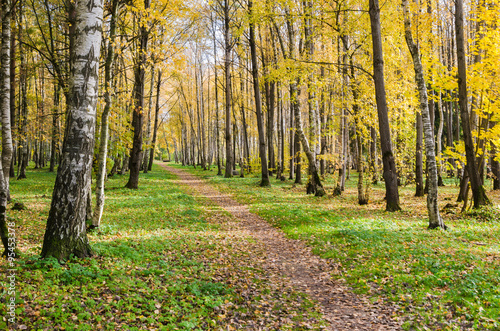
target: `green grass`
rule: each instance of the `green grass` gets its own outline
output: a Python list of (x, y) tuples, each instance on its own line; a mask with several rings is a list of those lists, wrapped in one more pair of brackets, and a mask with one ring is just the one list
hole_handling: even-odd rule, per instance
[[(295, 187), (291, 181), (284, 182), (272, 180), (272, 188), (259, 188), (257, 174), (241, 178), (237, 177), (230, 179), (214, 176), (216, 171), (188, 170), (208, 180), (224, 191), (232, 193), (238, 200), (249, 204), (252, 210), (293, 238), (305, 240), (318, 255), (334, 260), (341, 268), (333, 276), (344, 279), (358, 292), (370, 296), (373, 301), (388, 299), (401, 307), (405, 328), (422, 330), (429, 328), (438, 330), (485, 329), (500, 330), (500, 251), (498, 238), (500, 238), (499, 193), (487, 192), (495, 206), (478, 212), (459, 214), (461, 206), (453, 207), (452, 213), (443, 215), (449, 231), (426, 229), (427, 224), (425, 198), (414, 198), (412, 186), (399, 188), (403, 212), (389, 213), (385, 211), (383, 184), (372, 186), (372, 200), (368, 206), (357, 206), (356, 174), (352, 174), (343, 196), (319, 198), (305, 195), (305, 185)], [(450, 178), (446, 187), (440, 189), (441, 208), (448, 203), (453, 203), (458, 189)], [(335, 179), (330, 177), (324, 182), (331, 196)]]
[[(295, 297), (300, 294), (278, 287), (272, 288), (267, 281), (258, 282), (267, 277), (259, 266), (247, 266), (251, 253), (235, 246), (249, 247), (249, 238), (231, 239), (223, 226), (214, 221), (222, 213), (206, 208), (204, 201), (196, 200), (175, 181), (175, 177), (156, 165), (151, 173), (141, 174), (139, 190), (131, 190), (123, 188), (129, 176), (113, 176), (106, 184), (106, 202), (102, 225), (99, 230), (88, 235), (96, 256), (88, 259), (72, 259), (63, 265), (52, 259), (39, 259), (55, 175), (44, 170), (28, 170), (28, 179), (11, 182), (12, 200), (25, 203), (28, 209), (24, 211), (8, 211), (8, 215), (16, 221), (17, 244), (23, 255), (16, 263), (16, 305), (17, 325), (26, 325), (28, 330), (80, 330), (113, 329), (204, 330), (218, 329), (227, 325), (234, 325), (235, 315), (242, 326), (259, 320), (257, 307), (263, 296), (274, 296), (270, 310), (279, 306), (277, 316), (297, 316), (282, 325), (282, 329), (304, 329), (300, 326), (312, 319), (312, 325), (319, 328), (322, 322), (312, 302), (306, 297), (301, 305), (294, 306)], [(0, 316), (6, 316), (6, 290), (2, 287), (0, 301)], [(255, 285), (249, 292), (247, 281), (255, 279)], [(6, 319), (0, 321), (0, 330), (6, 327)], [(262, 320), (266, 326), (272, 321)], [(2, 267), (6, 268), (7, 263), (2, 261)]]

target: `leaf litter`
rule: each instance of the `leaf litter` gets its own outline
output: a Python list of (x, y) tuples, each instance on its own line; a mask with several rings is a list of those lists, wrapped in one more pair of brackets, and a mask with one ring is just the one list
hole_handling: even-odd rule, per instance
[[(199, 199), (204, 199), (208, 208), (214, 212), (213, 204), (223, 208), (231, 217), (217, 212), (217, 221), (229, 235), (244, 238), (252, 238), (252, 241), (235, 241), (234, 245), (246, 244), (242, 249), (248, 253), (244, 263), (263, 269), (265, 281), (270, 283), (271, 288), (287, 289), (291, 293), (298, 291), (296, 304), (309, 298), (314, 301), (314, 308), (321, 313), (326, 325), (315, 325), (316, 319), (303, 321), (295, 325), (294, 329), (314, 329), (319, 328), (329, 330), (401, 330), (401, 323), (398, 319), (399, 306), (380, 300), (373, 303), (366, 297), (356, 294), (340, 280), (333, 279), (332, 275), (342, 272), (342, 266), (331, 260), (321, 258), (313, 254), (311, 249), (303, 241), (286, 238), (282, 232), (248, 210), (248, 207), (235, 201), (228, 194), (223, 194), (199, 178), (183, 170), (161, 165), (170, 172), (178, 176), (180, 183), (188, 186), (192, 194)], [(260, 300), (260, 307), (254, 311), (256, 316), (267, 317), (276, 317), (268, 310), (263, 316), (261, 309), (265, 309), (274, 296), (266, 296)], [(233, 317), (229, 321), (228, 328), (242, 329), (244, 325), (236, 323)], [(256, 324), (247, 324), (245, 328), (258, 329), (259, 323), (257, 319)], [(273, 329), (282, 329), (279, 325), (266, 324)], [(230, 308), (234, 303), (228, 303)]]

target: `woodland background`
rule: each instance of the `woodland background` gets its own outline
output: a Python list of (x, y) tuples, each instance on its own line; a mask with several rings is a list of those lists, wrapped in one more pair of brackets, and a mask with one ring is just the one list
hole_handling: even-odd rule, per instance
[[(379, 287), (377, 294), (405, 302), (409, 281), (402, 276), (412, 270), (418, 289), (407, 310), (421, 314), (420, 324), (498, 327), (498, 251), (491, 247), (498, 230), (498, 192), (500, 188), (500, 136), (497, 76), (500, 69), (498, 3), (482, 1), (367, 1), (181, 1), (94, 1), (2, 0), (2, 22), (0, 107), (2, 111), (2, 168), (0, 179), (0, 228), (6, 256), (10, 253), (8, 235), (12, 224), (26, 231), (28, 245), (14, 254), (30, 253), (19, 261), (35, 270), (56, 270), (37, 281), (71, 285), (70, 276), (86, 269), (80, 281), (111, 279), (95, 262), (74, 259), (94, 256), (87, 234), (94, 240), (102, 234), (116, 239), (119, 233), (140, 230), (132, 221), (130, 229), (109, 230), (104, 197), (131, 196), (138, 192), (154, 193), (155, 176), (160, 176), (153, 159), (178, 163), (246, 201), (281, 201), (301, 224), (286, 221), (292, 215), (256, 205), (255, 212), (292, 236), (297, 236), (315, 246), (318, 254), (341, 259), (353, 269), (345, 277), (362, 291), (371, 291), (368, 283), (380, 278), (399, 284), (396, 293)], [(345, 207), (337, 217), (352, 220), (354, 213), (371, 213), (399, 228), (409, 227), (409, 236), (390, 236), (399, 246), (396, 254), (374, 255), (362, 264), (365, 239), (375, 237), (341, 222), (337, 235), (321, 235), (321, 218), (335, 206)], [(7, 211), (8, 202), (24, 202), (53, 196), (49, 212), (47, 200), (35, 208), (37, 217), (48, 220), (41, 254), (45, 262), (31, 262), (40, 244), (43, 222), (31, 232), (25, 217), (33, 211)], [(402, 266), (396, 261), (407, 246), (421, 245), (430, 238), (434, 250), (442, 240), (461, 240), (465, 244), (449, 244), (441, 261), (430, 261), (428, 250), (411, 251), (430, 263), (421, 269), (406, 266), (418, 262), (409, 255)], [(427, 233), (407, 220), (408, 212), (428, 221), (428, 227), (446, 230)], [(488, 246), (468, 251), (450, 271), (450, 264), (463, 245)], [(382, 260), (402, 272), (394, 277), (373, 267)], [(112, 259), (124, 255), (107, 246), (98, 246), (101, 253)], [(232, 293), (211, 284), (208, 296), (223, 297)], [(90, 105), (87, 117), (77, 117), (81, 99)], [(346, 248), (346, 253), (335, 253), (330, 244), (335, 240)], [(436, 269), (451, 274), (438, 276), (445, 281), (427, 279), (428, 273), (436, 274)], [(201, 304), (202, 324), (214, 313)], [(193, 221), (189, 213), (180, 217), (185, 227)], [(441, 300), (437, 306), (422, 304), (428, 298)], [(88, 40), (98, 46), (79, 53)], [(202, 291), (188, 289), (185, 283), (181, 287), (196, 297)], [(300, 227), (316, 220), (318, 229)], [(381, 243), (379, 250), (391, 248), (389, 241)], [(71, 261), (67, 266), (57, 267), (58, 262)], [(56, 186), (50, 186), (57, 170)], [(459, 288), (450, 288), (460, 278)]]

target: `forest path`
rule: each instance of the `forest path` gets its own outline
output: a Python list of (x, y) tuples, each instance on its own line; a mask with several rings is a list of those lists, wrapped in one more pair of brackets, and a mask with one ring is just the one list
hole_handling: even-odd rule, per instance
[(367, 298), (354, 294), (351, 289), (340, 281), (332, 279), (331, 274), (338, 271), (338, 267), (333, 261), (321, 258), (313, 254), (310, 248), (303, 241), (286, 238), (280, 230), (273, 227), (257, 215), (250, 212), (247, 206), (237, 202), (228, 195), (222, 193), (202, 179), (180, 169), (160, 164), (168, 171), (178, 176), (180, 184), (188, 187), (191, 194), (195, 196), (209, 199), (232, 215), (238, 221), (233, 223), (238, 227), (237, 231), (243, 231), (263, 245), (266, 256), (255, 256), (255, 262), (267, 272), (273, 274), (277, 277), (286, 276), (291, 285), (300, 291), (307, 294), (319, 303), (319, 308), (324, 318), (328, 323), (328, 330), (401, 330), (400, 325), (391, 317), (396, 308), (383, 304), (371, 304)]

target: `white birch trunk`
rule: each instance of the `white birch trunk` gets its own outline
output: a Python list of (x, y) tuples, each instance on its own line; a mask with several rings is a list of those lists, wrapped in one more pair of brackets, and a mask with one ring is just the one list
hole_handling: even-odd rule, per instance
[(0, 167), (0, 236), (5, 248), (3, 255), (7, 255), (8, 247), (8, 233), (6, 221), (6, 208), (9, 195), (9, 179), (11, 163), (13, 153), (10, 106), (10, 37), (11, 33), (10, 24), (10, 13), (11, 5), (9, 0), (2, 0), (0, 14), (2, 18), (1, 50), (0, 55), (1, 64), (0, 71), (0, 108), (2, 139), (2, 147)]
[(427, 199), (427, 205), (429, 216), (429, 228), (439, 228), (447, 229), (440, 215), (438, 204), (438, 177), (436, 165), (434, 137), (430, 119), (428, 104), (427, 90), (424, 78), (422, 64), (420, 58), (420, 51), (418, 45), (413, 41), (409, 11), (408, 0), (402, 0), (404, 15), (405, 38), (413, 60), (416, 81), (419, 94), (419, 100), (423, 123), (426, 155), (427, 159), (428, 175), (428, 185), (429, 189)]
[[(444, 118), (441, 97), (441, 91), (439, 91), (439, 100), (437, 105), (438, 107), (440, 121), (439, 125), (436, 139), (437, 141), (437, 147), (436, 156), (440, 156), (442, 152), (442, 139), (444, 123)], [(440, 160), (436, 160), (437, 164), (438, 184), (442, 184), (442, 179), (440, 180), (442, 173), (442, 163)]]
[(61, 261), (66, 260), (73, 254), (78, 257), (85, 257), (93, 254), (88, 241), (86, 230), (87, 202), (90, 194), (92, 159), (95, 140), (96, 106), (98, 95), (98, 81), (99, 61), (102, 31), (103, 9), (102, 0), (76, 0), (75, 5), (75, 26), (74, 45), (69, 83), (68, 115), (62, 153), (61, 163), (58, 169), (42, 250), (42, 257), (54, 257)]
[(107, 55), (105, 64), (104, 99), (105, 103), (101, 119), (101, 125), (100, 140), (98, 160), (98, 171), (96, 177), (96, 204), (93, 215), (91, 228), (99, 227), (103, 212), (105, 201), (105, 196), (104, 192), (107, 167), (106, 168), (108, 150), (109, 132), (109, 115), (112, 104), (111, 91), (111, 70), (113, 65), (114, 51), (114, 43), (116, 27), (116, 20), (118, 1), (114, 0), (112, 4), (112, 9), (110, 27), (110, 34), (108, 44)]
[(3, 19), (2, 24), (1, 51), (0, 55), (1, 61), (0, 84), (0, 105), (1, 113), (2, 135), (2, 150), (1, 155), (2, 163), (2, 167), (7, 194), (8, 196), (9, 184), (9, 178), (12, 155), (13, 155), (12, 134), (11, 126), (10, 103), (10, 87), (11, 83), (10, 74), (10, 39), (11, 35), (10, 20), (10, 7), (11, 5), (9, 0), (2, 0), (2, 7), (1, 14)]

